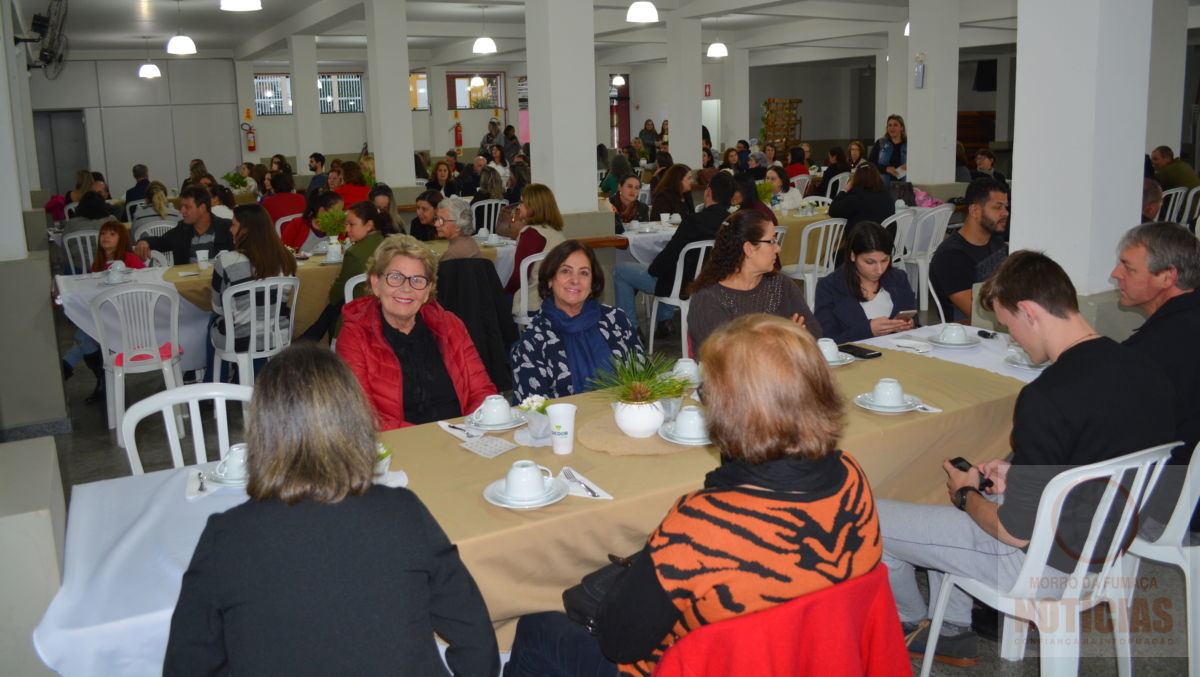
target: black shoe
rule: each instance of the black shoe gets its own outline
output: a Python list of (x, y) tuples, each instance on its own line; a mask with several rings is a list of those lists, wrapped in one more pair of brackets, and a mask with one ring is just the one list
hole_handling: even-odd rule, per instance
[(72, 366), (64, 360), (60, 360), (60, 365), (62, 373), (62, 378), (64, 382), (69, 379), (70, 379), (73, 374), (74, 370)]
[(106, 401), (105, 381), (102, 375), (98, 380), (92, 393), (84, 399), (86, 404), (93, 404), (97, 402), (102, 402)]
[(981, 638), (994, 642), (1000, 641), (1000, 627), (1003, 621), (1003, 614), (996, 610), (986, 606), (976, 606), (972, 611), (972, 620), (971, 629)]
[[(970, 667), (979, 663), (978, 646), (978, 639), (975, 633), (969, 630), (956, 635), (940, 634), (934, 658), (935, 661), (958, 667)], [(923, 659), (929, 632), (930, 620), (925, 620), (918, 623), (902, 623), (902, 629), (911, 658)]]

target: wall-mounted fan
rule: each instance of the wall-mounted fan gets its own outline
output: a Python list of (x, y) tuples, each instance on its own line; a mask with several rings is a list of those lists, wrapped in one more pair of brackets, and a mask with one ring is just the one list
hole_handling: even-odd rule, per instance
[(34, 63), (28, 64), (28, 68), (41, 68), (48, 79), (52, 80), (58, 77), (64, 67), (69, 45), (65, 30), (65, 23), (67, 15), (67, 0), (50, 0), (50, 5), (46, 15), (38, 14), (33, 17), (31, 29), (36, 37), (15, 37), (14, 40), (17, 44), (30, 42), (42, 44)]

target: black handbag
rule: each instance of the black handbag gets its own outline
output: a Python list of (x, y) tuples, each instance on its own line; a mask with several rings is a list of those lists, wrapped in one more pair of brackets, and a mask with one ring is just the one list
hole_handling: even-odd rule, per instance
[(568, 617), (573, 621), (580, 624), (592, 634), (597, 632), (597, 618), (601, 602), (606, 594), (613, 588), (618, 580), (628, 571), (638, 554), (627, 557), (621, 557), (609, 554), (610, 563), (584, 576), (579, 584), (565, 590), (562, 594), (564, 609)]

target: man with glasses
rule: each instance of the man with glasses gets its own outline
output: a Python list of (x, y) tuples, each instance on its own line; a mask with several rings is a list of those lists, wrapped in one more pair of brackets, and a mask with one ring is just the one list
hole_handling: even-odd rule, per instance
[(936, 250), (931, 260), (929, 274), (935, 292), (948, 321), (970, 324), (972, 317), (972, 289), (974, 284), (985, 281), (1008, 254), (1008, 245), (1002, 234), (1007, 230), (1009, 215), (1009, 192), (1007, 186), (991, 178), (981, 178), (970, 182), (966, 191), (967, 216), (961, 229), (943, 241)]

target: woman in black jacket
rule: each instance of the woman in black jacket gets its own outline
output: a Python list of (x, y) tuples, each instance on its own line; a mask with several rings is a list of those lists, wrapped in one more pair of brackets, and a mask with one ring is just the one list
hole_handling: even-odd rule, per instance
[[(878, 170), (872, 165), (864, 163), (857, 168), (851, 178), (846, 189), (833, 198), (828, 211), (830, 217), (847, 219), (846, 232), (862, 221), (869, 221), (880, 223), (895, 214), (895, 206), (890, 194), (885, 188)], [(895, 236), (895, 224), (888, 226), (890, 235)]]

